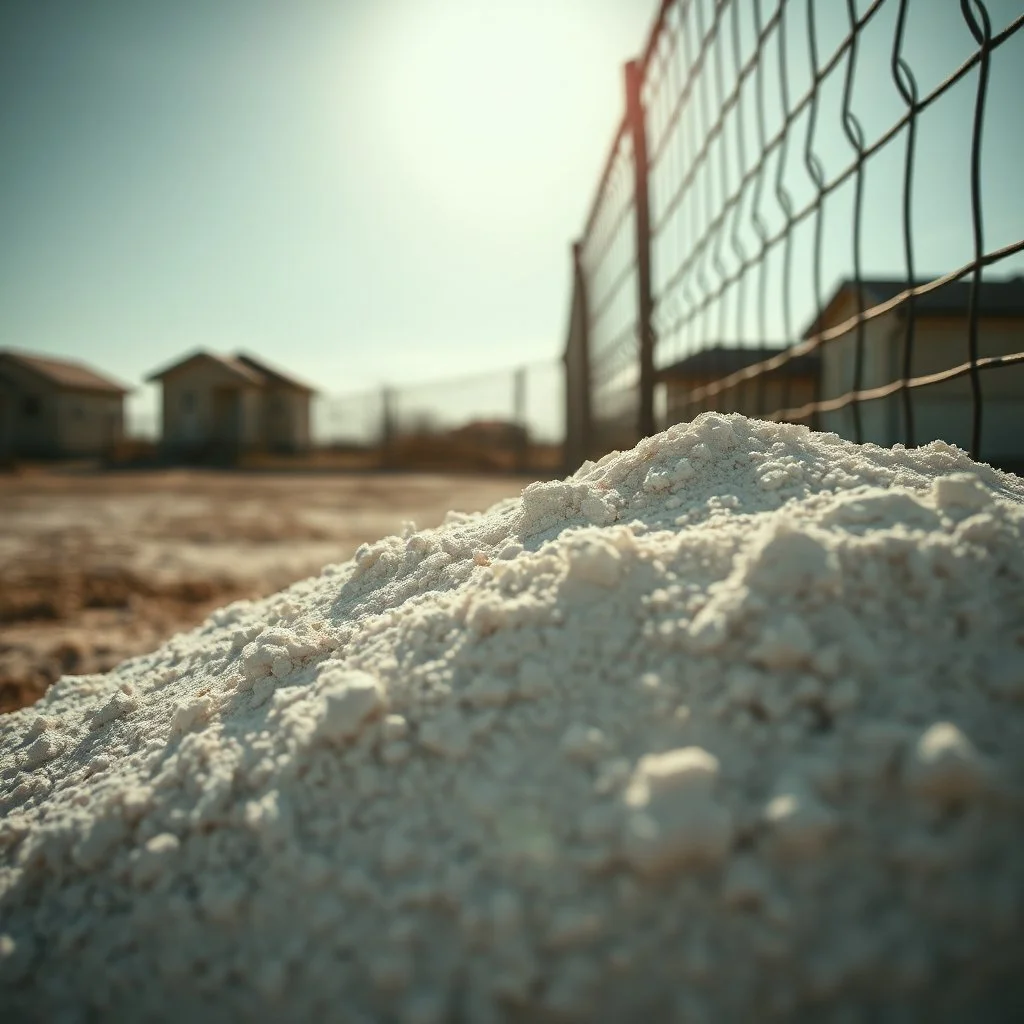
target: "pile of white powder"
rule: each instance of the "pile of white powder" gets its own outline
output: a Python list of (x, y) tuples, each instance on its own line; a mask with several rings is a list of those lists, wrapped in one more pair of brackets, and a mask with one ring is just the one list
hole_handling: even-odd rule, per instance
[(938, 442), (912, 452), (857, 445), (803, 428), (709, 414), (473, 517), (452, 515), (441, 529), (388, 538), (269, 599), (225, 607), (199, 628), (105, 675), (63, 678), (40, 704), (0, 720), (0, 1003), (6, 1020), (491, 1022), (1011, 1020), (1024, 991), (1024, 484)]

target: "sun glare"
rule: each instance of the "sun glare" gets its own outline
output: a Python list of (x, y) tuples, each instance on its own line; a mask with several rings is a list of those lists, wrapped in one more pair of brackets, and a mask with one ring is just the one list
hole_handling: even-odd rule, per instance
[(503, 208), (510, 220), (543, 209), (566, 148), (573, 145), (574, 120), (587, 98), (578, 74), (583, 26), (557, 5), (547, 3), (483, 4), (476, 0), (432, 0), (415, 4), (397, 4), (377, 26), (378, 54), (374, 62), (379, 86), (377, 131), (391, 150), (398, 171), (410, 187), (420, 190), (448, 216), (472, 219), (486, 214), (491, 224)]

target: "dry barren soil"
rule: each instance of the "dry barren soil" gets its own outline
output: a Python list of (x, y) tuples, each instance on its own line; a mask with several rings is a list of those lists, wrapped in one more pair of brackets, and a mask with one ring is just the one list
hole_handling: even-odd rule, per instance
[(487, 477), (399, 474), (244, 473), (192, 471), (82, 473), (51, 471), (25, 471), (0, 477), (0, 713), (34, 702), (60, 674), (103, 672), (128, 657), (150, 650), (171, 634), (199, 623), (210, 610), (237, 598), (262, 596), (318, 571), (322, 565), (347, 559), (359, 544), (397, 531), (406, 519), (423, 528), (439, 524), (448, 510), (477, 511), (516, 493), (528, 482), (507, 476)]

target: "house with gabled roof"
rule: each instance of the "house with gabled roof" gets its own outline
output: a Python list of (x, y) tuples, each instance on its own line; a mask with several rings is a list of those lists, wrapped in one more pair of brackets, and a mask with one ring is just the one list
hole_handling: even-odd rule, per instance
[(167, 453), (182, 457), (198, 456), (233, 457), (245, 451), (300, 452), (310, 445), (310, 408), (314, 389), (282, 370), (250, 354), (241, 352), (228, 355), (199, 349), (146, 377), (161, 386), (161, 445)]
[[(969, 450), (972, 436), (973, 402), (970, 375), (953, 373), (969, 361), (971, 281), (967, 278), (930, 287), (911, 296), (907, 279), (871, 278), (860, 281), (842, 280), (803, 333), (804, 340), (821, 335), (821, 399), (838, 399), (850, 392), (856, 384), (858, 334), (861, 340), (860, 391), (890, 391), (858, 406), (863, 440), (885, 446), (907, 442), (904, 396), (892, 387), (904, 378), (927, 378), (932, 382), (909, 390), (914, 445), (941, 440)], [(979, 372), (982, 414), (981, 459), (1007, 468), (1024, 468), (1024, 362)], [(977, 352), (980, 360), (1005, 358), (1024, 352), (1024, 276), (983, 279), (977, 294)], [(821, 414), (821, 427), (849, 438), (855, 437), (853, 411), (848, 405)]]
[(129, 389), (118, 381), (77, 360), (42, 355), (18, 349), (0, 348), (0, 459), (25, 458), (75, 458), (107, 455), (122, 440), (124, 428), (124, 399)]

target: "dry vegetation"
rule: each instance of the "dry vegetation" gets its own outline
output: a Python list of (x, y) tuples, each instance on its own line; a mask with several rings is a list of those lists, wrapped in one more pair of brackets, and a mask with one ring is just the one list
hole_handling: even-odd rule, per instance
[(346, 559), (359, 544), (397, 530), (405, 519), (424, 527), (439, 524), (448, 508), (475, 511), (517, 492), (526, 481), (512, 478), (426, 475), (209, 472), (176, 470), (163, 472), (82, 473), (26, 472), (0, 478), (0, 712), (32, 703), (60, 674), (103, 672), (130, 656), (150, 650), (171, 634), (199, 623), (211, 609), (237, 598), (261, 596), (317, 571), (325, 563)]

